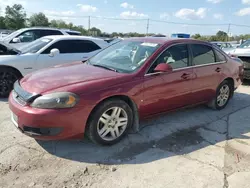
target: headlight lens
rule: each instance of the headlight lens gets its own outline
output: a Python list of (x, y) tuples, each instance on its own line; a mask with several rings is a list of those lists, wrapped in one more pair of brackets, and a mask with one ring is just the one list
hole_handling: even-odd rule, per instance
[(68, 92), (60, 92), (56, 93), (49, 94), (39, 97), (33, 101), (34, 102), (30, 105), (35, 108), (48, 109), (53, 109), (70, 108), (75, 106), (79, 100), (79, 97), (76, 95), (72, 93)]

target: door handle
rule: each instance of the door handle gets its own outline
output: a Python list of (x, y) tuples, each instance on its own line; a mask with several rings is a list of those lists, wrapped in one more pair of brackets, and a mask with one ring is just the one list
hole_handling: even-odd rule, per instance
[(190, 76), (190, 74), (185, 73), (180, 77), (183, 79), (188, 79)]
[(221, 68), (218, 67), (218, 69), (217, 67), (215, 71), (217, 72), (221, 72)]

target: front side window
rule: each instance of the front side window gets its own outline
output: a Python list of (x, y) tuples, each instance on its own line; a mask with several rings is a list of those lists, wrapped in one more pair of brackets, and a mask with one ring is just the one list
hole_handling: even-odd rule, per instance
[(147, 72), (149, 73), (153, 73), (154, 71), (154, 70), (158, 64), (164, 63), (168, 64), (174, 69), (184, 68), (188, 66), (188, 49), (186, 44), (180, 44), (170, 47), (160, 55), (160, 56), (154, 63), (150, 68), (151, 69)]
[(59, 50), (61, 54), (70, 53), (71, 51), (72, 46), (70, 46), (70, 41), (68, 40), (62, 40), (57, 42), (56, 42), (49, 47), (43, 52), (41, 53), (44, 54), (49, 54), (52, 49), (57, 49)]
[(135, 41), (122, 41), (120, 42), (115, 44), (103, 50), (96, 55), (90, 59), (88, 60), (88, 64), (95, 66), (104, 67), (102, 68), (112, 69), (118, 72), (126, 73), (130, 73), (134, 72), (140, 68), (151, 56), (160, 46), (160, 44), (156, 43), (147, 42)]
[(31, 31), (27, 31), (19, 35), (18, 37), (22, 43), (26, 42), (30, 42), (34, 41), (39, 38), (40, 38), (40, 31), (38, 30), (29, 30)]
[(190, 44), (193, 55), (193, 65), (202, 65), (214, 63), (216, 62), (215, 56), (213, 51), (212, 47), (206, 45), (198, 44)]

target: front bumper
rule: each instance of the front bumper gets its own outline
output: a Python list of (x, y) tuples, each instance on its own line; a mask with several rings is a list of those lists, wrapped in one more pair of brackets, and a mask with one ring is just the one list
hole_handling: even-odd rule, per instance
[(55, 110), (53, 109), (39, 109), (33, 108), (27, 105), (23, 106), (16, 102), (13, 97), (11, 92), (9, 99), (9, 107), (12, 113), (11, 116), (12, 121), (17, 128), (22, 132), (27, 135), (39, 140), (51, 140), (74, 139), (79, 139), (83, 138), (86, 122), (88, 117), (85, 109), (80, 108), (62, 109)]

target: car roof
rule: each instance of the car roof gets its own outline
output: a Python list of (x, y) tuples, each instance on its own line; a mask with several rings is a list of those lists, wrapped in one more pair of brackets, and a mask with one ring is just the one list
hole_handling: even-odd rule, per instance
[(84, 36), (68, 35), (47, 35), (49, 36), (45, 36), (42, 38), (47, 38), (55, 40), (56, 39), (60, 39), (58, 40), (63, 39), (79, 39), (83, 40), (85, 39), (89, 40), (104, 41), (103, 39), (96, 38), (88, 36)]
[(41, 37), (47, 39), (51, 39), (55, 41), (64, 40), (87, 40), (91, 41), (95, 43), (102, 48), (106, 47), (110, 44), (109, 43), (102, 39), (92, 37), (88, 36), (84, 36), (70, 35), (49, 35), (51, 36), (47, 36)]
[(151, 43), (164, 44), (168, 43), (169, 42), (188, 42), (193, 41), (195, 42), (208, 44), (208, 42), (192, 39), (188, 38), (189, 39), (185, 38), (176, 38), (160, 37), (138, 37), (134, 38), (128, 38), (124, 40), (133, 41), (138, 41)]
[(72, 32), (77, 33), (81, 33), (81, 32), (69, 29), (65, 28), (67, 29), (61, 28), (47, 27), (42, 27), (36, 26), (36, 27), (22, 28), (22, 30), (31, 30), (29, 29), (34, 30), (44, 29), (47, 30), (58, 30), (66, 32), (71, 32), (74, 33)]

